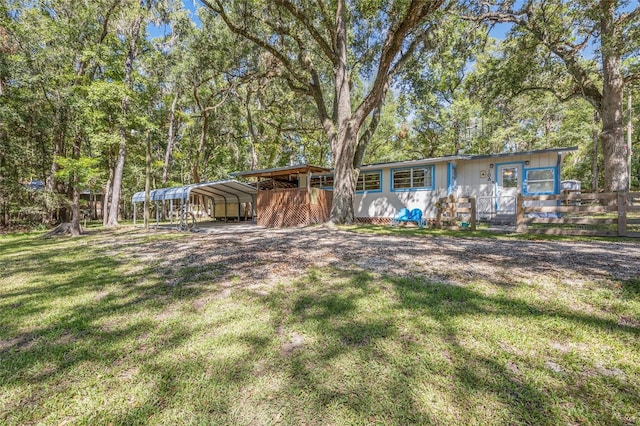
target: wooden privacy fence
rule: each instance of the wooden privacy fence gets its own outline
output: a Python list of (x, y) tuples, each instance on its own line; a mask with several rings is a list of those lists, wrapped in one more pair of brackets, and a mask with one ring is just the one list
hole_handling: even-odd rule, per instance
[(559, 235), (612, 236), (640, 237), (640, 192), (618, 192), (616, 193), (573, 193), (557, 195), (531, 196), (518, 195), (517, 206), (517, 232)]
[(329, 219), (332, 202), (332, 192), (315, 188), (294, 188), (290, 189), (279, 189), (259, 191), (257, 195), (257, 224), (261, 226), (276, 228), (323, 223)]
[[(456, 199), (453, 194), (448, 197), (441, 198), (436, 202), (437, 214), (435, 224), (435, 228), (458, 229), (461, 227), (458, 223), (468, 225), (462, 227), (472, 230), (476, 230), (476, 220), (477, 214), (476, 201), (476, 197), (461, 197)], [(462, 219), (468, 217), (467, 222)]]

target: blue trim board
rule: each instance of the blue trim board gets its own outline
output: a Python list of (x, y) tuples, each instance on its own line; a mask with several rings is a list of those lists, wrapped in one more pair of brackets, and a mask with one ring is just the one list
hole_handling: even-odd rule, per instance
[[(557, 155), (557, 161), (556, 166), (557, 170), (556, 179), (556, 186), (555, 190), (557, 195), (561, 193), (561, 175), (562, 169), (561, 171), (563, 156), (562, 158), (562, 153), (559, 152)], [(560, 203), (558, 200), (558, 205), (560, 205)]]
[(447, 169), (447, 196), (451, 195), (455, 191), (456, 191), (458, 187), (457, 180), (457, 163), (453, 162), (449, 162)]
[[(411, 167), (397, 168), (390, 168), (390, 192), (402, 192), (413, 191), (434, 190), (436, 185), (436, 180), (435, 167), (434, 163), (429, 165)], [(394, 172), (397, 171), (417, 169), (426, 169), (431, 167), (432, 179), (432, 185), (423, 187), (400, 188), (398, 189), (394, 188), (393, 184), (393, 180)]]
[[(523, 188), (522, 192), (526, 195), (554, 195), (559, 193), (559, 172), (557, 164), (556, 166), (529, 168), (524, 169), (523, 174)], [(537, 170), (554, 170), (554, 190), (551, 192), (529, 192), (527, 179), (524, 179), (529, 171), (534, 171)]]

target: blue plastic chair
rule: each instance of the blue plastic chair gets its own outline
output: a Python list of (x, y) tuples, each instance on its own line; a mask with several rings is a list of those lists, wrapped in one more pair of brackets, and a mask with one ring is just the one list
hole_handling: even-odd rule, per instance
[(414, 222), (415, 221), (418, 225), (420, 229), (421, 229), (423, 225), (422, 220), (422, 212), (420, 209), (416, 208), (416, 209), (411, 210), (408, 221)]
[(410, 212), (408, 208), (402, 208), (391, 220), (391, 226), (395, 225), (399, 225), (400, 222), (406, 222), (410, 220)]

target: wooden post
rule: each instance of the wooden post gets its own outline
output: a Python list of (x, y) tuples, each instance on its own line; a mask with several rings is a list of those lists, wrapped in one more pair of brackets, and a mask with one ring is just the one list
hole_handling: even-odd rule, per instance
[(527, 233), (527, 227), (524, 220), (524, 202), (522, 194), (517, 194), (517, 205), (516, 222), (517, 226), (516, 228), (516, 232), (521, 233)]
[(453, 221), (456, 215), (456, 200), (453, 194), (452, 193), (449, 197), (449, 201), (450, 215), (451, 220)]
[(628, 192), (624, 191), (620, 191), (617, 193), (618, 213), (618, 223), (617, 232), (618, 236), (626, 236), (627, 232), (627, 215), (626, 208), (627, 202)]
[(475, 232), (477, 224), (476, 221), (476, 217), (477, 213), (476, 208), (476, 198), (474, 197), (469, 197), (471, 213), (470, 224), (471, 230)]

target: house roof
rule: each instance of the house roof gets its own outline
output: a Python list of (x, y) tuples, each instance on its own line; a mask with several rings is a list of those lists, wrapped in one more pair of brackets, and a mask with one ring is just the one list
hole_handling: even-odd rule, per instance
[(361, 170), (367, 170), (374, 169), (382, 167), (410, 167), (416, 165), (431, 164), (450, 161), (465, 159), (469, 159), (470, 156), (460, 155), (451, 155), (453, 156), (448, 156), (428, 158), (415, 160), (406, 160), (402, 161), (390, 162), (374, 163), (361, 166)]
[[(578, 150), (578, 146), (568, 147), (503, 153), (486, 155), (482, 154), (470, 155), (472, 154), (461, 154), (421, 159), (390, 162), (385, 162), (362, 165), (360, 170), (368, 170), (377, 169), (383, 167), (408, 167), (445, 162), (459, 160), (470, 160), (496, 158), (515, 156), (532, 155), (550, 153), (558, 153), (574, 151)], [(307, 164), (299, 165), (268, 169), (247, 171), (234, 173), (231, 176), (246, 177), (271, 177), (286, 176), (294, 174), (326, 174), (331, 173), (333, 169)]]
[(577, 146), (571, 147), (555, 148), (536, 150), (490, 154), (486, 155), (482, 154), (470, 155), (472, 154), (462, 154), (413, 160), (368, 164), (361, 167), (362, 170), (369, 170), (384, 167), (409, 167), (418, 165), (431, 164), (459, 160), (471, 160), (520, 156), (532, 155), (550, 153), (559, 153), (579, 150)]
[(268, 169), (255, 170), (233, 173), (232, 176), (236, 176), (248, 178), (249, 177), (271, 177), (286, 176), (294, 174), (324, 173), (328, 173), (332, 170), (324, 167), (307, 164), (299, 165)]
[[(253, 197), (257, 192), (256, 188), (244, 183), (234, 180), (223, 180), (221, 181), (207, 182), (177, 187), (163, 188), (150, 191), (150, 201), (174, 200), (178, 199), (183, 200), (187, 200), (191, 194), (200, 194), (214, 199), (214, 202), (236, 202), (241, 203), (253, 201)], [(145, 198), (145, 192), (143, 191), (133, 195), (132, 202), (144, 202)]]
[(510, 153), (505, 153), (482, 155), (472, 155), (470, 159), (498, 158), (510, 156), (518, 156), (538, 154), (553, 153), (561, 153), (565, 152), (578, 151), (578, 146), (571, 146), (573, 147), (554, 148), (538, 150), (523, 151)]

